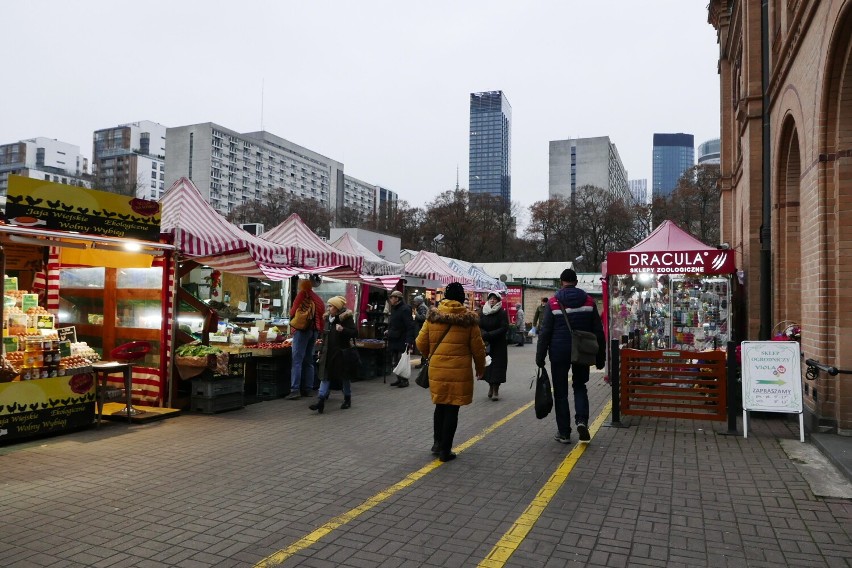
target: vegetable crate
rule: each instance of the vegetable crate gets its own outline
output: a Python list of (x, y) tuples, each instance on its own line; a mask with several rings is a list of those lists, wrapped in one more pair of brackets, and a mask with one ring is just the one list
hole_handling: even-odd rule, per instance
[(191, 410), (201, 412), (207, 414), (211, 414), (244, 407), (244, 401), (243, 392), (211, 397), (191, 396)]
[(290, 388), (286, 381), (276, 381), (270, 382), (257, 380), (257, 397), (261, 399), (270, 399), (279, 398), (289, 394)]
[(228, 360), (229, 375), (244, 377), (245, 375), (245, 365), (252, 359), (252, 352), (243, 352), (241, 353), (230, 353)]
[(244, 380), (242, 376), (234, 377), (216, 378), (208, 380), (203, 379), (192, 381), (192, 396), (211, 397), (237, 393), (242, 394), (244, 389)]

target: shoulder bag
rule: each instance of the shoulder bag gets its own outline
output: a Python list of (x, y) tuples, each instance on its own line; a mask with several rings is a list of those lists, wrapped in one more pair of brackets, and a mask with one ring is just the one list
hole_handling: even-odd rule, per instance
[(447, 329), (444, 332), (439, 340), (431, 350), (430, 348), (430, 355), (422, 362), (422, 366), (417, 377), (416, 376), (415, 383), (422, 388), (429, 388), (429, 378), (428, 374), (429, 366), (429, 362), (432, 356), (442, 341), (449, 331), (452, 325), (448, 325)]
[(342, 360), (347, 367), (354, 368), (356, 372), (360, 368), (361, 364), (360, 354), (353, 338), (351, 339), (348, 347), (341, 350)]
[(560, 302), (558, 302), (567, 326), (571, 335), (571, 363), (574, 364), (590, 366), (596, 365), (597, 354), (599, 347), (596, 335), (591, 332), (577, 330), (573, 330), (567, 317), (565, 309)]

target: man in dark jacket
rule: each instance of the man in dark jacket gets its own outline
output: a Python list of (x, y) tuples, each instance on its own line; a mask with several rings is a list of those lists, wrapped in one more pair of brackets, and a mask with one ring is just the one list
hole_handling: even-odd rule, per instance
[[(566, 319), (573, 330), (592, 332), (597, 336), (599, 347), (596, 364), (597, 369), (603, 368), (605, 361), (605, 344), (602, 321), (593, 298), (577, 286), (578, 279), (575, 270), (565, 269), (560, 276), (562, 287), (549, 301), (543, 315), (536, 354), (536, 365), (544, 368), (546, 355), (550, 355), (554, 400), (554, 408), (558, 431), (554, 438), (558, 442), (566, 444), (570, 443), (571, 428), (568, 395), (568, 374), (571, 369), (571, 336)], [(591, 439), (588, 428), (589, 404), (587, 388), (590, 372), (590, 366), (574, 364), (572, 383), (575, 405), (575, 422), (580, 442), (587, 442)]]
[[(390, 314), (388, 322), (387, 345), (392, 355), (393, 366), (396, 366), (402, 353), (413, 349), (415, 327), (411, 308), (404, 302), (402, 292), (394, 290), (389, 297), (390, 309)], [(396, 381), (389, 385), (401, 388), (407, 387), (409, 383), (408, 379), (397, 377)]]

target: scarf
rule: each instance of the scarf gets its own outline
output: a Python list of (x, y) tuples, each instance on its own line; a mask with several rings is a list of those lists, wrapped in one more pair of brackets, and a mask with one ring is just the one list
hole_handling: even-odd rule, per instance
[(492, 306), (491, 306), (490, 302), (486, 302), (482, 307), (482, 311), (483, 315), (489, 315), (498, 311), (502, 308), (502, 304), (498, 302)]

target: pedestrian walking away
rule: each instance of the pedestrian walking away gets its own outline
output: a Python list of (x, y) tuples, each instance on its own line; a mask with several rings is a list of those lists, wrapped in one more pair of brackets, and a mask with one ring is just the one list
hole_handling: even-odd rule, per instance
[[(402, 353), (406, 351), (412, 352), (415, 336), (415, 328), (411, 308), (403, 300), (403, 293), (395, 289), (389, 297), (390, 309), (387, 334), (387, 347), (391, 353), (393, 367), (397, 364)], [(401, 388), (407, 387), (409, 383), (407, 378), (398, 377), (389, 385)]]
[(490, 292), (482, 309), (479, 324), (483, 339), (487, 346), (487, 351), (491, 358), (491, 364), (485, 369), (484, 378), (489, 385), (488, 398), (494, 401), (499, 400), (499, 391), (500, 385), (506, 382), (508, 359), (507, 338), (509, 326), (507, 313), (502, 306), (502, 296), (497, 292)]
[[(425, 321), (429, 311), (429, 307), (425, 304), (423, 296), (418, 295), (413, 298), (415, 331), (414, 334), (417, 337)], [(415, 367), (417, 369), (421, 368), (423, 364), (422, 357), (421, 360)]]
[(461, 284), (454, 282), (447, 285), (443, 299), (436, 308), (431, 309), (423, 326), (416, 339), (416, 344), (423, 357), (429, 357), (429, 389), (435, 409), (433, 415), (433, 445), (431, 450), (443, 463), (455, 459), (456, 455), (452, 451), (454, 437), (457, 427), (460, 407), (471, 403), (474, 389), (474, 370), (477, 379), (482, 377), (485, 368), (485, 348), (479, 328), (478, 316), (463, 305), (464, 290)]
[(343, 350), (351, 346), (353, 340), (357, 335), (357, 331), (353, 312), (346, 308), (346, 299), (342, 296), (336, 296), (329, 299), (327, 312), (324, 314), (325, 326), (319, 360), (319, 372), (321, 380), (317, 401), (308, 407), (321, 414), (324, 412), (325, 402), (328, 398), (332, 381), (340, 381), (344, 397), (341, 409), (347, 409), (351, 407), (351, 377), (356, 371), (344, 361)]
[(286, 399), (293, 400), (309, 395), (314, 386), (315, 375), (314, 362), (314, 354), (316, 339), (323, 331), (323, 320), (324, 302), (313, 290), (313, 284), (311, 278), (299, 280), (299, 291), (289, 311), (291, 323), (299, 310), (312, 310), (313, 317), (308, 317), (305, 329), (298, 329), (291, 326), (292, 332), (290, 393)]
[[(577, 288), (577, 276), (575, 270), (567, 269), (560, 274), (561, 289), (549, 300), (543, 314), (536, 352), (536, 366), (544, 367), (548, 354), (550, 358), (557, 432), (553, 439), (561, 443), (570, 444), (571, 426), (568, 393), (568, 373), (572, 370), (571, 355), (571, 334), (566, 317), (572, 329), (596, 333), (599, 347), (596, 364), (596, 369), (603, 369), (605, 361), (605, 342), (602, 322), (595, 300), (582, 289)], [(574, 395), (574, 416), (579, 440), (587, 443), (590, 439), (588, 426), (589, 414), (589, 401), (587, 387), (590, 374), (590, 365), (573, 364), (572, 387)]]
[(516, 330), (516, 346), (524, 346), (526, 341), (526, 335), (525, 314), (521, 303), (517, 303), (516, 306), (515, 324)]

